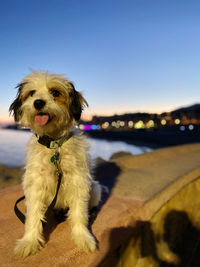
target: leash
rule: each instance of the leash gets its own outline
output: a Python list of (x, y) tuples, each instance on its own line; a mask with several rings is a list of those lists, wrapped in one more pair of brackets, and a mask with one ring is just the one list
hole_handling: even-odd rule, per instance
[[(62, 144), (68, 140), (72, 137), (73, 133), (72, 132), (67, 135), (55, 141), (47, 136), (39, 137), (36, 135), (39, 143), (51, 149), (56, 149), (55, 153), (54, 154), (51, 158), (50, 161), (54, 164), (56, 168), (56, 172), (58, 179), (56, 193), (52, 201), (48, 207), (45, 213), (45, 219), (47, 220), (56, 203), (59, 190), (61, 182), (62, 176), (62, 172), (59, 165), (59, 156), (58, 148), (62, 146)], [(20, 221), (24, 224), (26, 219), (25, 215), (21, 212), (17, 206), (18, 203), (25, 199), (25, 195), (23, 196), (17, 200), (14, 206), (14, 210), (16, 215)], [(43, 223), (43, 227), (45, 225), (44, 221)]]
[(55, 164), (57, 171), (56, 169), (56, 173), (58, 177), (58, 182), (55, 196), (54, 198), (47, 209), (45, 213), (45, 217), (46, 219), (48, 218), (56, 203), (59, 190), (61, 182), (62, 176), (62, 172), (60, 168), (58, 162), (59, 158), (59, 154), (57, 151), (51, 159), (51, 162)]
[[(47, 220), (56, 203), (59, 190), (61, 182), (62, 176), (62, 172), (60, 168), (58, 162), (59, 158), (59, 154), (56, 150), (56, 153), (51, 158), (51, 162), (55, 164), (56, 168), (56, 173), (58, 177), (58, 181), (57, 186), (56, 193), (52, 201), (48, 207), (45, 213), (45, 216), (46, 220)], [(25, 224), (26, 217), (25, 216), (19, 209), (17, 206), (18, 203), (25, 199), (25, 196), (23, 196), (17, 200), (15, 204), (14, 209), (16, 215), (20, 221), (24, 224)]]
[(17, 204), (23, 200), (25, 199), (25, 195), (23, 196), (17, 200), (15, 204), (14, 209), (16, 215), (23, 224), (25, 224), (25, 215), (18, 209)]

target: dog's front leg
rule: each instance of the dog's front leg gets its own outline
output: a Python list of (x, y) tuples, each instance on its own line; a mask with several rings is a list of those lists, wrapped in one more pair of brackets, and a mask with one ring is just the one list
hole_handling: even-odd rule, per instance
[(71, 225), (72, 233), (72, 239), (79, 248), (87, 252), (90, 251), (94, 251), (96, 248), (96, 242), (94, 237), (90, 232), (88, 229), (88, 208), (89, 194), (89, 190), (84, 190), (84, 187), (81, 187), (77, 188), (77, 187), (72, 189), (73, 196), (71, 198), (69, 204), (70, 209), (69, 210), (69, 220)]
[(23, 237), (17, 241), (17, 244), (15, 248), (15, 254), (24, 258), (31, 254), (35, 254), (42, 247), (44, 243), (42, 220), (44, 215), (44, 208), (42, 198), (42, 191), (38, 190), (32, 188), (31, 190), (32, 194), (28, 195), (26, 204), (27, 206), (27, 211), (25, 225), (25, 232)]

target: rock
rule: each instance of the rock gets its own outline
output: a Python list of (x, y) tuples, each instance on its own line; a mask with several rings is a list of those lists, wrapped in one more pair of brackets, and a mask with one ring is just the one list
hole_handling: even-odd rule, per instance
[(20, 183), (24, 172), (23, 167), (8, 167), (4, 165), (0, 164), (0, 188), (4, 188), (10, 186), (16, 185)]
[(120, 158), (126, 156), (131, 156), (132, 154), (133, 153), (122, 151), (114, 153), (113, 153), (110, 158), (110, 160), (112, 160)]
[(93, 162), (94, 165), (98, 165), (100, 163), (105, 162), (105, 160), (103, 158), (99, 157), (98, 157), (94, 159)]

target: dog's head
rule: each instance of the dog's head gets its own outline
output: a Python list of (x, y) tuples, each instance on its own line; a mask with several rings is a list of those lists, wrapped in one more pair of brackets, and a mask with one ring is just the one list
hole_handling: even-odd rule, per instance
[(32, 71), (32, 73), (24, 78), (22, 82), (17, 85), (18, 93), (16, 98), (11, 105), (9, 111), (14, 114), (15, 121), (20, 121), (24, 125), (28, 126), (39, 135), (48, 135), (54, 138), (62, 135), (65, 131), (70, 129), (75, 122), (79, 120), (84, 106), (88, 105), (86, 101), (79, 92), (76, 91), (72, 82), (68, 81), (63, 75), (51, 74), (47, 72), (40, 72)]

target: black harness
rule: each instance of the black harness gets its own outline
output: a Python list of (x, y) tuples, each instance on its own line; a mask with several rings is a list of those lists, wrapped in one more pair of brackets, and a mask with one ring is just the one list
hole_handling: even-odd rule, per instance
[[(57, 140), (55, 140), (47, 136), (44, 136), (40, 137), (36, 135), (37, 139), (38, 137), (38, 142), (43, 145), (50, 149), (55, 149), (55, 152), (51, 159), (52, 164), (53, 162), (56, 168), (56, 172), (58, 179), (56, 193), (52, 201), (48, 207), (45, 213), (45, 216), (46, 220), (47, 220), (56, 203), (59, 190), (61, 182), (62, 176), (62, 172), (59, 165), (59, 155), (58, 148), (62, 146), (62, 144), (71, 138), (73, 134), (71, 131), (69, 134), (64, 136)], [(23, 196), (17, 200), (15, 204), (14, 209), (16, 215), (23, 224), (25, 224), (26, 217), (25, 216), (19, 209), (17, 206), (18, 203), (25, 199), (25, 196)]]

